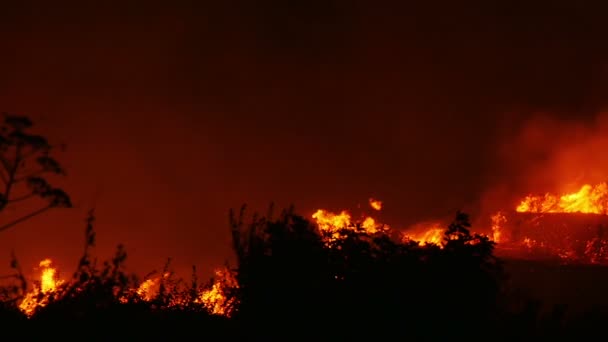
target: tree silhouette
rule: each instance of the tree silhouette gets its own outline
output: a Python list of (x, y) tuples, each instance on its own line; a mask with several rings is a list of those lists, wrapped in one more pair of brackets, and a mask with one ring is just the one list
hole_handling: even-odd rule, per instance
[(45, 137), (38, 135), (29, 132), (33, 124), (31, 120), (23, 116), (4, 114), (2, 123), (0, 127), (0, 180), (3, 185), (3, 189), (0, 193), (0, 212), (11, 206), (35, 198), (43, 199), (44, 203), (41, 207), (25, 215), (6, 223), (0, 226), (0, 231), (4, 231), (26, 220), (42, 213), (52, 208), (57, 208), (61, 207), (68, 208), (72, 206), (69, 195), (61, 189), (50, 185), (45, 176), (52, 175), (65, 175), (64, 169), (51, 155), (54, 148)]

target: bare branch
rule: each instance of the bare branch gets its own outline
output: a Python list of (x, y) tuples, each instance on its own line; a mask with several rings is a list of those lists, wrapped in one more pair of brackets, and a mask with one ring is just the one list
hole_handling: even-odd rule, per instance
[(2, 166), (3, 166), (6, 171), (6, 172), (10, 172), (11, 168), (10, 164), (6, 159), (4, 156), (0, 155), (0, 162)]
[(30, 198), (37, 196), (37, 194), (32, 193), (30, 194), (14, 198), (9, 200), (8, 202), (11, 203), (17, 202), (29, 199)]
[(31, 173), (25, 176), (20, 177), (13, 180), (16, 183), (18, 183), (26, 180), (32, 177), (35, 177), (46, 172), (47, 170), (42, 169)]
[(15, 152), (15, 156), (14, 165), (8, 169), (8, 177), (7, 184), (5, 189), (3, 198), (6, 199), (0, 205), (0, 210), (4, 209), (8, 203), (7, 201), (10, 196), (11, 191), (14, 184), (15, 176), (21, 161), (20, 159), (21, 153), (21, 145), (17, 145)]
[(52, 208), (52, 205), (47, 205), (49, 206), (44, 207), (11, 222), (4, 225), (0, 226), (0, 232), (4, 231), (22, 222), (42, 213), (51, 208)]

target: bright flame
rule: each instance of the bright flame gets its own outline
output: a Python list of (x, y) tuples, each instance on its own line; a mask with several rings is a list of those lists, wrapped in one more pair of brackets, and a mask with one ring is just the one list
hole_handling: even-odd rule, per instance
[[(357, 225), (351, 221), (351, 216), (349, 212), (345, 210), (342, 211), (338, 214), (322, 209), (318, 209), (312, 216), (320, 230), (330, 234), (330, 240), (334, 240), (340, 238), (340, 230), (344, 229), (355, 230), (357, 229)], [(366, 217), (360, 222), (360, 226), (366, 233), (373, 234), (389, 228), (382, 224), (376, 222), (374, 218), (370, 217)]]
[(318, 226), (321, 230), (332, 232), (336, 230), (343, 229), (351, 226), (351, 216), (347, 211), (343, 211), (338, 214), (333, 213), (322, 209), (318, 209), (312, 216), (313, 219), (315, 219)]
[(537, 196), (529, 195), (517, 206), (516, 211), (519, 212), (545, 213), (581, 213), (608, 214), (608, 185), (605, 183), (601, 183), (594, 186), (587, 184), (583, 185), (578, 192), (558, 196), (548, 193), (543, 196)]
[(424, 230), (417, 232), (407, 232), (405, 235), (405, 239), (418, 242), (419, 244), (428, 245), (432, 244), (437, 245), (441, 245), (445, 229), (438, 224), (434, 224)]
[(227, 269), (220, 269), (215, 271), (215, 280), (211, 288), (202, 292), (197, 302), (201, 303), (213, 314), (226, 316), (230, 316), (232, 312), (232, 305), (234, 302), (234, 298), (229, 296), (229, 291), (232, 289), (238, 288), (238, 283), (233, 273)]
[(159, 282), (161, 278), (153, 278), (145, 280), (143, 283), (141, 283), (136, 292), (141, 298), (147, 301), (153, 300), (154, 296), (154, 295), (152, 291), (152, 288), (156, 286)]
[(43, 260), (39, 263), (39, 267), (41, 270), (40, 280), (39, 285), (34, 283), (32, 290), (27, 293), (18, 307), (28, 316), (31, 316), (35, 311), (37, 307), (45, 307), (48, 303), (48, 296), (53, 293), (57, 292), (58, 288), (63, 284), (62, 280), (58, 279), (57, 274), (57, 269), (52, 266), (52, 260), (47, 258)]
[(369, 202), (370, 206), (374, 209), (380, 211), (382, 208), (383, 203), (382, 201), (371, 198), (370, 197)]
[[(145, 281), (140, 284), (136, 291), (137, 295), (142, 299), (146, 301), (152, 301), (158, 294), (160, 290), (161, 277), (159, 275), (158, 277), (146, 279)], [(166, 279), (170, 276), (169, 272), (163, 273), (163, 278)]]

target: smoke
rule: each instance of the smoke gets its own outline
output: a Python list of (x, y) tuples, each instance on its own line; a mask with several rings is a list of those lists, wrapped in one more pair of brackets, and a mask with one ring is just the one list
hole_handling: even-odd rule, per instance
[(563, 118), (541, 113), (532, 115), (511, 130), (507, 129), (498, 137), (495, 168), (493, 169), (492, 184), (480, 197), (482, 213), (486, 214), (502, 209), (512, 209), (526, 194), (537, 193), (563, 193), (576, 191), (584, 184), (594, 184), (608, 180), (608, 155), (604, 152), (608, 151), (608, 113), (599, 113), (591, 117)]

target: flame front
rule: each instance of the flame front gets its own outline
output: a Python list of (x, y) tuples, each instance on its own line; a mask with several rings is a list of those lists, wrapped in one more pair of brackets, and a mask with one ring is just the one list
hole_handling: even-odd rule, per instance
[[(340, 237), (340, 230), (345, 229), (355, 230), (359, 228), (369, 234), (373, 234), (384, 231), (390, 231), (390, 227), (384, 224), (378, 222), (372, 217), (368, 216), (363, 218), (358, 224), (353, 222), (351, 214), (347, 211), (343, 210), (339, 213), (335, 213), (322, 209), (318, 209), (312, 216), (319, 229), (323, 232), (329, 234), (328, 242), (334, 241)], [(433, 223), (424, 225), (411, 229), (402, 235), (404, 240), (411, 241), (415, 241), (423, 245), (428, 245), (432, 244), (441, 246), (443, 235), (445, 230), (440, 223)], [(382, 210), (382, 201), (376, 199), (370, 198), (369, 203), (374, 210)]]
[(24, 297), (19, 307), (27, 316), (32, 316), (37, 307), (43, 307), (47, 305), (49, 295), (58, 291), (59, 286), (63, 284), (62, 280), (58, 279), (56, 268), (52, 267), (52, 259), (44, 259), (39, 263), (39, 267), (41, 270), (39, 285), (34, 283), (33, 287)]
[(357, 223), (352, 221), (351, 215), (348, 211), (344, 210), (339, 213), (335, 213), (322, 209), (318, 209), (312, 216), (319, 229), (323, 232), (329, 235), (329, 240), (332, 241), (340, 237), (340, 231), (344, 229), (353, 230), (362, 229), (365, 233), (374, 234), (384, 230), (388, 229), (388, 226), (377, 222), (374, 218), (367, 216)]
[(211, 288), (202, 292), (198, 300), (201, 303), (213, 314), (227, 316), (231, 316), (234, 302), (234, 298), (230, 296), (229, 292), (233, 289), (238, 288), (238, 283), (233, 273), (227, 269), (220, 269), (215, 271), (216, 277)]
[(445, 229), (438, 224), (432, 224), (424, 229), (417, 232), (407, 232), (405, 235), (405, 239), (411, 241), (415, 241), (423, 245), (441, 245)]
[(146, 301), (150, 301), (154, 299), (158, 292), (160, 283), (160, 277), (156, 278), (151, 278), (146, 280), (140, 284), (136, 291), (137, 295), (141, 298)]
[(529, 195), (517, 206), (516, 211), (519, 212), (544, 213), (577, 213), (608, 214), (608, 185), (605, 183), (601, 183), (594, 186), (587, 184), (583, 185), (578, 192), (557, 196), (549, 193), (539, 196)]

